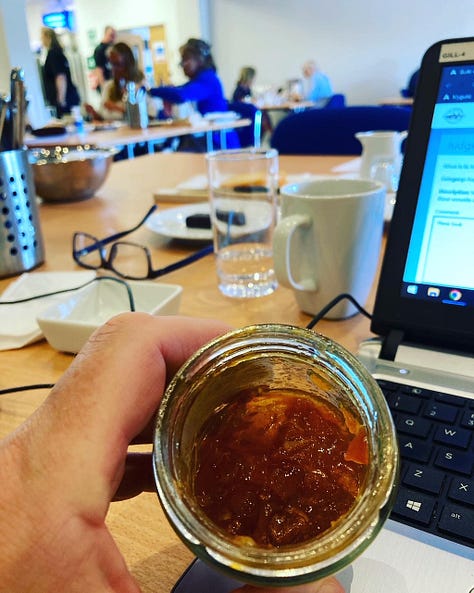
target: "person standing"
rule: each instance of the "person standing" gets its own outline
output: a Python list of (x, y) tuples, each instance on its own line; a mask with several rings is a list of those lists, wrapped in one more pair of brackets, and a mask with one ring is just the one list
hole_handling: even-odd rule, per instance
[(42, 69), (43, 84), (47, 103), (55, 108), (57, 117), (60, 118), (66, 114), (70, 114), (72, 107), (80, 105), (80, 99), (78, 91), (71, 78), (70, 67), (67, 58), (56, 34), (54, 30), (44, 26), (41, 30), (41, 41), (47, 52), (45, 60)]
[(117, 33), (115, 28), (109, 25), (105, 27), (103, 37), (101, 41), (94, 50), (94, 57), (96, 68), (97, 85), (96, 90), (101, 93), (104, 83), (112, 78), (112, 68), (107, 53), (109, 49), (115, 42)]

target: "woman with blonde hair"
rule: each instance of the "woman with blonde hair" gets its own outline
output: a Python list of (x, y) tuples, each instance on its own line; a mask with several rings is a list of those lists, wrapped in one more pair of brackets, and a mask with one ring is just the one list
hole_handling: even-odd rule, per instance
[(47, 53), (42, 69), (42, 74), (45, 96), (47, 103), (56, 109), (56, 117), (60, 118), (65, 114), (69, 114), (72, 107), (80, 104), (80, 98), (76, 87), (72, 82), (69, 63), (57, 36), (54, 30), (44, 26), (41, 30), (41, 41)]
[(245, 66), (241, 68), (241, 69), (237, 83), (232, 97), (232, 101), (244, 101), (252, 99), (252, 86), (254, 82), (256, 75), (256, 68), (249, 66)]

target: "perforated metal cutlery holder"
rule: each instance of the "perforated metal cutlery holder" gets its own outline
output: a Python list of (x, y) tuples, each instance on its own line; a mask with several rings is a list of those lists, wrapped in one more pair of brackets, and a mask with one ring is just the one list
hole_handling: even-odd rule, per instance
[(140, 100), (135, 103), (131, 103), (127, 101), (126, 106), (126, 110), (128, 122), (130, 127), (134, 129), (145, 129), (148, 127), (149, 119), (147, 109), (147, 105), (145, 100)]
[(32, 172), (26, 149), (0, 152), (0, 278), (16, 275), (36, 267), (44, 262), (44, 245), (41, 231)]

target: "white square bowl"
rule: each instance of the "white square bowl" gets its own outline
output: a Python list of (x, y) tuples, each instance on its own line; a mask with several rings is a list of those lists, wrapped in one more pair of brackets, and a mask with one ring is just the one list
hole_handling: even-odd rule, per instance
[[(49, 344), (57, 350), (76, 354), (96, 329), (111, 318), (121, 312), (130, 311), (130, 304), (126, 287), (114, 281), (103, 279), (93, 283), (73, 293), (66, 298), (43, 311), (36, 318), (39, 326)], [(132, 292), (136, 311), (149, 313), (155, 315), (172, 315), (178, 313), (182, 292), (182, 286), (140, 281), (126, 281)]]

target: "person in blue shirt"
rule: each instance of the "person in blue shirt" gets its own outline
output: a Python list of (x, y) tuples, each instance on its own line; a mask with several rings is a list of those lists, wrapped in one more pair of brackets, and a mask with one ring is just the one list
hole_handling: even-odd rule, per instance
[(323, 107), (333, 94), (332, 86), (328, 76), (318, 69), (314, 60), (308, 60), (303, 66), (303, 74), (304, 100), (311, 101), (315, 103), (317, 107)]
[[(221, 112), (228, 111), (228, 104), (224, 94), (223, 87), (216, 71), (216, 66), (212, 57), (210, 45), (202, 39), (191, 38), (180, 48), (181, 60), (180, 64), (184, 73), (189, 80), (185, 84), (177, 86), (163, 86), (151, 88), (149, 92), (152, 96), (161, 98), (165, 103), (178, 104), (189, 102), (193, 102), (198, 112), (202, 115), (214, 112)], [(239, 148), (238, 136), (235, 131), (229, 131), (226, 138), (227, 148)], [(217, 134), (213, 144), (219, 146), (219, 139)]]

